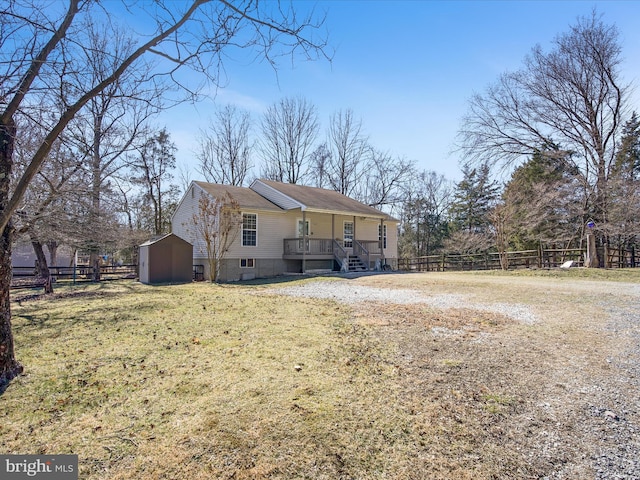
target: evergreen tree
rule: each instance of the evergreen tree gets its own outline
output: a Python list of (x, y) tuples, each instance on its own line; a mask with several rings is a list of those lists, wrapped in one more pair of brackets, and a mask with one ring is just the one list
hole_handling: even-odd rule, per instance
[(632, 179), (636, 179), (640, 174), (640, 119), (634, 110), (629, 120), (624, 125), (622, 131), (622, 137), (615, 160), (612, 175), (614, 178), (621, 175), (625, 178)]
[(634, 244), (640, 232), (640, 223), (638, 219), (640, 215), (640, 119), (635, 111), (622, 129), (623, 134), (608, 183), (608, 199), (609, 207), (607, 220), (601, 227), (607, 234), (609, 244), (618, 244), (618, 246), (629, 246)]
[(170, 231), (171, 216), (177, 205), (179, 194), (179, 188), (172, 183), (176, 162), (175, 156), (176, 148), (165, 128), (148, 136), (142, 147), (138, 147), (138, 154), (132, 164), (134, 174), (133, 181), (140, 186), (143, 192), (142, 197), (144, 204), (147, 208), (142, 208), (144, 228), (155, 235), (159, 235)]
[(491, 180), (489, 167), (486, 163), (477, 168), (463, 167), (463, 179), (456, 185), (450, 211), (452, 230), (470, 233), (485, 234), (489, 232), (491, 223), (488, 218), (488, 214), (495, 205), (499, 196), (499, 187), (497, 181)]
[(525, 249), (537, 248), (540, 243), (565, 243), (580, 238), (578, 234), (582, 224), (582, 216), (586, 199), (578, 182), (576, 172), (568, 170), (568, 162), (559, 160), (556, 154), (559, 150), (554, 149), (536, 152), (529, 161), (517, 168), (506, 185), (502, 197), (505, 206), (510, 212), (507, 228), (511, 233), (510, 237), (516, 248)]

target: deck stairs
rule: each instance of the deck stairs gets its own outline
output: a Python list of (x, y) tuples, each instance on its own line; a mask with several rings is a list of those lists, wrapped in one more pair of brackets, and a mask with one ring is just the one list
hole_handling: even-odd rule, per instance
[(364, 262), (358, 256), (352, 255), (348, 255), (345, 261), (347, 268), (348, 272), (367, 271), (368, 269)]

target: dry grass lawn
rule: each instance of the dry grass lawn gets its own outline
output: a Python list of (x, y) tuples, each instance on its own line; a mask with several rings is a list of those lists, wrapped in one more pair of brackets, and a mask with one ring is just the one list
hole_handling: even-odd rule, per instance
[(341, 304), (331, 300), (293, 297), (273, 293), (273, 285), (222, 285), (198, 284), (154, 287), (125, 282), (59, 288), (53, 298), (16, 297), (13, 307), (16, 352), (26, 371), (0, 397), (0, 451), (5, 453), (78, 454), (82, 479), (353, 479), (387, 479), (594, 478), (591, 459), (602, 442), (596, 431), (590, 438), (590, 428), (604, 425), (605, 418), (586, 419), (592, 406), (606, 408), (607, 390), (599, 387), (616, 373), (610, 360), (627, 348), (628, 338), (607, 329), (606, 302), (626, 302), (630, 283), (640, 282), (639, 274), (609, 272), (605, 278), (579, 278), (585, 271), (573, 273), (521, 274), (398, 274), (334, 280), (337, 289), (346, 281), (372, 287), (413, 289), (425, 295), (455, 293), (469, 299), (469, 303), (518, 303), (530, 309), (538, 320), (530, 325), (499, 314), (466, 307), (439, 309), (425, 304)]

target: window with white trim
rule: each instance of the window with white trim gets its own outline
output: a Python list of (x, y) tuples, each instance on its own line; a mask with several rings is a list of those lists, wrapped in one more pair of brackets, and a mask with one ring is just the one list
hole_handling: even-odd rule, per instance
[(247, 213), (242, 213), (242, 246), (257, 246), (257, 214)]
[(240, 268), (255, 268), (255, 259), (251, 258), (244, 258), (240, 259)]
[(344, 221), (343, 228), (343, 248), (353, 248), (354, 230), (354, 221)]

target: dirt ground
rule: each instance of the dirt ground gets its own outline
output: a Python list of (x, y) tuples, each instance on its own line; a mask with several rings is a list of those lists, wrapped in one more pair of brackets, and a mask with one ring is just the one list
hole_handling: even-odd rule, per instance
[[(430, 471), (428, 478), (571, 478), (640, 478), (640, 387), (638, 375), (640, 354), (640, 284), (561, 278), (512, 277), (463, 274), (408, 274), (363, 277), (349, 281), (361, 287), (410, 289), (426, 299), (453, 298), (456, 304), (438, 305), (438, 301), (418, 303), (364, 302), (354, 305), (354, 322), (369, 326), (377, 340), (392, 345), (395, 353), (387, 360), (394, 363), (399, 373), (402, 401), (411, 412), (413, 428), (419, 431), (421, 440), (415, 449), (416, 471)], [(533, 320), (523, 321), (510, 314), (509, 308), (530, 312)]]

